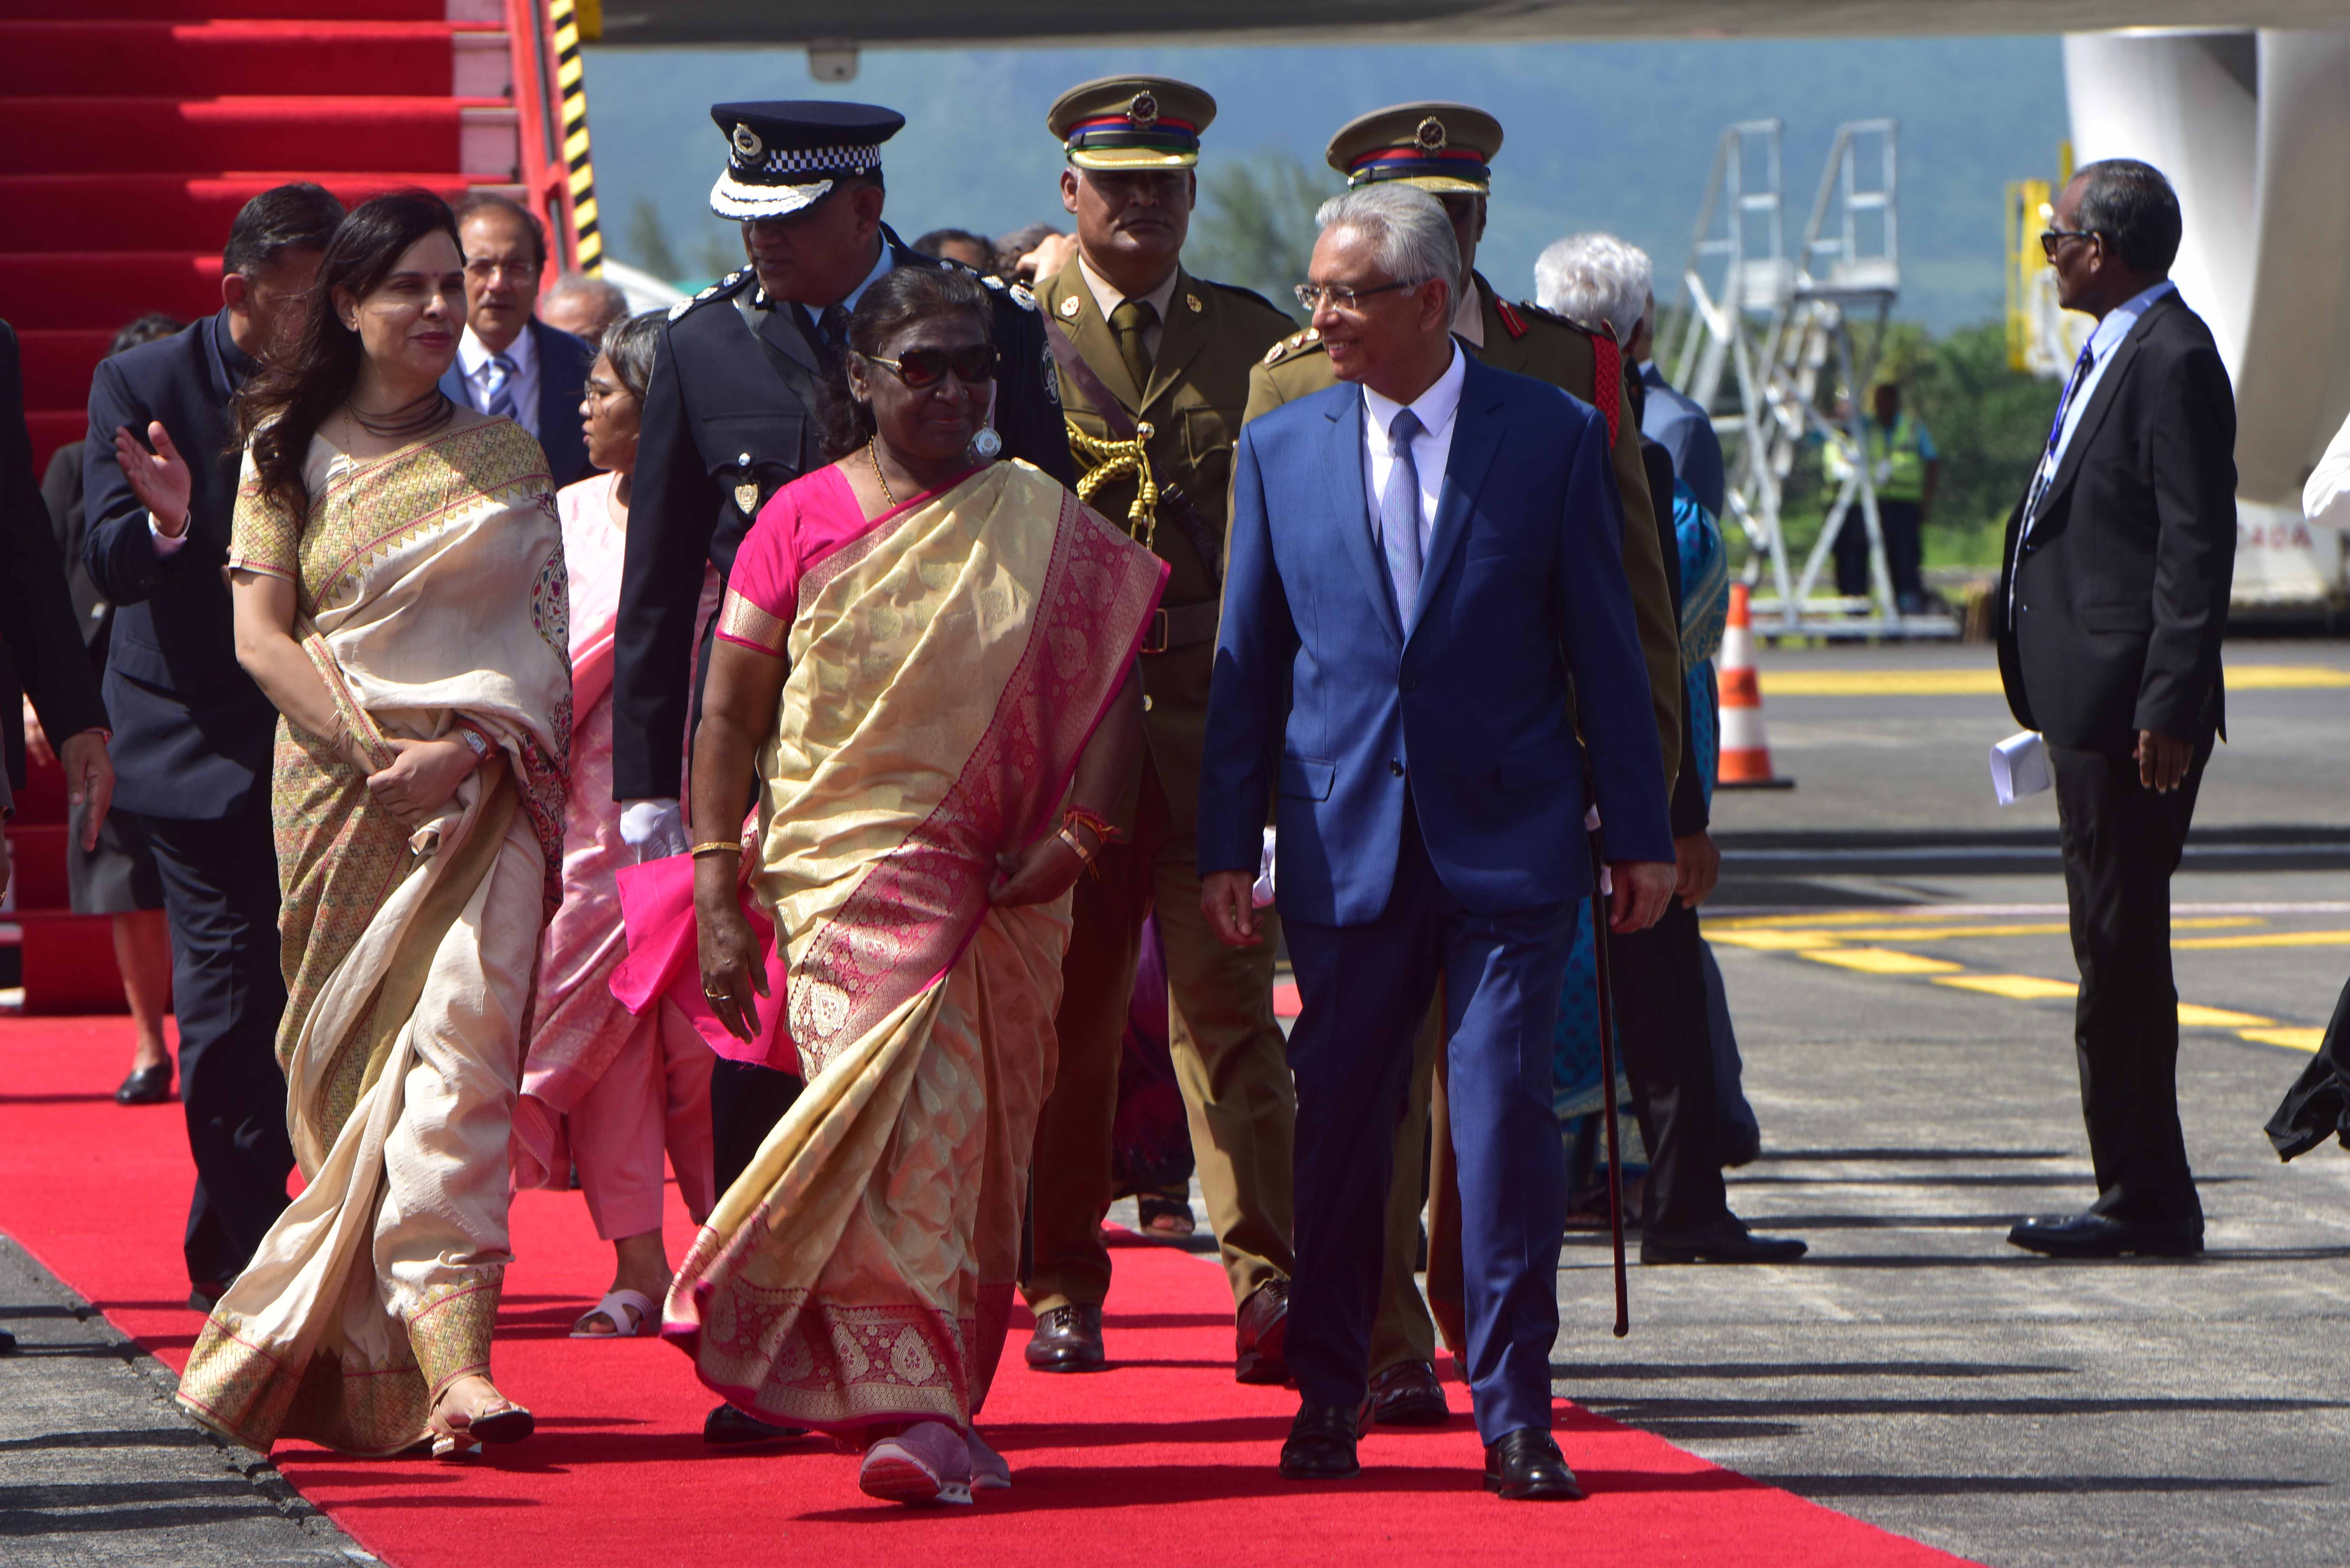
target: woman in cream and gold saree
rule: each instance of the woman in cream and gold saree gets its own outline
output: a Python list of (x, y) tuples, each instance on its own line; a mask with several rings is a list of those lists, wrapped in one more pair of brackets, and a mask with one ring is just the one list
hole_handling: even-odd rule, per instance
[[(1008, 1319), (1033, 1131), (1050, 1078), (1070, 887), (1112, 830), (1105, 817), (1139, 756), (1140, 699), (1132, 662), (1161, 587), (1161, 564), (1031, 467), (979, 457), (994, 363), (985, 292), (960, 273), (905, 266), (868, 287), (849, 325), (840, 461), (776, 493), (744, 541), (723, 602), (694, 757), (695, 900), (704, 995), (737, 1036), (756, 1038), (761, 1007), (780, 1008), (807, 1085), (702, 1229), (670, 1291), (663, 1333), (692, 1355), (703, 1383), (756, 1418), (825, 1431), (864, 1450), (859, 1483), (870, 1495), (907, 1501), (969, 1501), (972, 1485), (1009, 1485), (1009, 1470), (971, 1428), (996, 1367)], [(754, 767), (763, 782), (749, 887), (774, 919), (785, 994), (763, 1001), (766, 968), (737, 898), (737, 840)]]
[(210, 1314), (182, 1380), (180, 1401), (209, 1427), (256, 1450), (289, 1435), (361, 1455), (400, 1452), (427, 1441), (444, 1459), (527, 1435), (533, 1418), (488, 1382), (489, 1344), (507, 1251), (508, 1144), (530, 978), (558, 866), (570, 702), (563, 553), (543, 454), (519, 426), (453, 408), (436, 388), (464, 320), (462, 263), (448, 208), (432, 194), (381, 196), (352, 212), (328, 248), (301, 349), (253, 381), (239, 417), (250, 438), (229, 549), (239, 659), (282, 712), (273, 783), (288, 1001), (278, 1036), (293, 1144), (306, 1186)]

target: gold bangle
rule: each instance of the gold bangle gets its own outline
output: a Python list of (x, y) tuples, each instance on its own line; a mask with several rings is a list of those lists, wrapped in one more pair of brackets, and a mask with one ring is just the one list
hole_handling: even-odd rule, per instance
[(1055, 836), (1071, 849), (1078, 857), (1082, 866), (1089, 866), (1098, 849), (1089, 852), (1079, 843), (1068, 826), (1065, 825), (1057, 830)]
[(712, 841), (693, 846), (690, 851), (691, 857), (698, 859), (716, 853), (732, 851), (739, 854), (741, 846), (738, 841)]

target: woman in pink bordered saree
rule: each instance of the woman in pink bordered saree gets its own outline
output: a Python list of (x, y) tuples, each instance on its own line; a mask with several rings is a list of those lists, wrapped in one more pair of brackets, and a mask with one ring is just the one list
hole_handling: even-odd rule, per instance
[[(695, 901), (703, 992), (731, 1032), (753, 1039), (762, 1008), (781, 1008), (807, 1085), (697, 1235), (666, 1302), (664, 1334), (692, 1355), (705, 1385), (762, 1420), (822, 1430), (863, 1450), (860, 1486), (886, 1500), (968, 1502), (972, 1486), (1009, 1485), (1009, 1468), (973, 1431), (1007, 1329), (1033, 1132), (1050, 1079), (1070, 888), (1112, 830), (1106, 818), (1139, 757), (1140, 700), (1133, 659), (1161, 589), (1162, 564), (1035, 469), (983, 457), (994, 358), (985, 292), (959, 273), (905, 267), (867, 288), (850, 325), (837, 462), (776, 493), (744, 541), (723, 602), (693, 760)], [(754, 772), (763, 783), (746, 877), (774, 924), (787, 981), (775, 998), (738, 898), (738, 834)]]

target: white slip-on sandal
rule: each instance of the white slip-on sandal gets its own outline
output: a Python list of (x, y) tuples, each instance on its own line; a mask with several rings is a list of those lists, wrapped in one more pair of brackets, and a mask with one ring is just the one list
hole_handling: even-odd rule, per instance
[[(568, 1337), (578, 1341), (643, 1336), (659, 1331), (657, 1303), (641, 1293), (625, 1289), (610, 1291), (576, 1323)], [(578, 1324), (601, 1314), (614, 1324), (614, 1334), (584, 1332)], [(623, 1314), (634, 1313), (633, 1321)]]

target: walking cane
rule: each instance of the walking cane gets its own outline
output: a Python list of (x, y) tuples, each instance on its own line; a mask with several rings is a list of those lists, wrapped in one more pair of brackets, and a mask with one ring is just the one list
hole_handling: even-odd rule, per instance
[(1609, 1213), (1612, 1241), (1616, 1314), (1613, 1332), (1619, 1340), (1629, 1334), (1628, 1298), (1618, 1120), (1615, 1092), (1616, 1081), (1614, 1017), (1608, 953), (1608, 918), (1606, 870), (1596, 805), (1586, 815), (1587, 843), (1592, 872), (1591, 909), (1603, 1092), (1602, 1097)]

